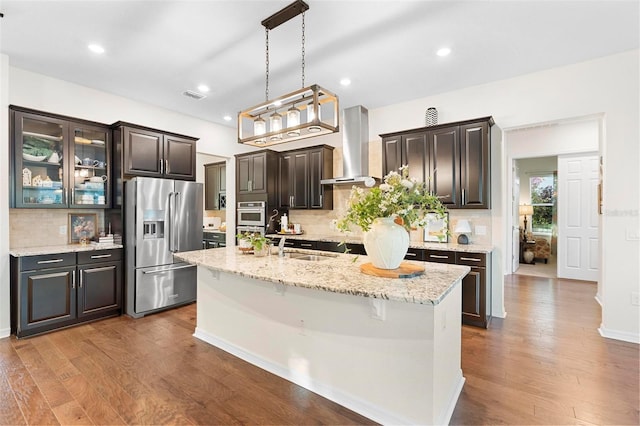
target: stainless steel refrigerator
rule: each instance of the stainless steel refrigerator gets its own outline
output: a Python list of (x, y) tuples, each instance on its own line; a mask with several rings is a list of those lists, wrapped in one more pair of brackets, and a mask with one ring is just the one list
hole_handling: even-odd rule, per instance
[(203, 187), (201, 183), (155, 178), (137, 177), (125, 182), (125, 197), (124, 201), (125, 223), (126, 280), (125, 285), (125, 312), (136, 319), (152, 312), (191, 302), (196, 300), (196, 292), (197, 268), (193, 265), (174, 260), (173, 253), (201, 249), (202, 245)]

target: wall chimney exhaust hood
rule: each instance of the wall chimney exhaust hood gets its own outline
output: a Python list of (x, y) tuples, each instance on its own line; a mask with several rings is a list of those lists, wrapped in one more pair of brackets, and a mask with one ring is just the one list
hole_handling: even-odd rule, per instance
[(362, 184), (368, 187), (374, 186), (379, 180), (368, 175), (369, 155), (368, 110), (362, 106), (354, 106), (343, 109), (342, 131), (343, 129), (343, 177), (321, 180), (321, 184), (325, 185), (356, 184)]

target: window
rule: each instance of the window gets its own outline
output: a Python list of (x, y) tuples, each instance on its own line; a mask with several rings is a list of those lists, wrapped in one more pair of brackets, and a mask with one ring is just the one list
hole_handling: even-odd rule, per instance
[(530, 185), (531, 203), (534, 211), (532, 219), (532, 231), (550, 233), (552, 229), (556, 198), (556, 174), (548, 174), (546, 175), (532, 176), (530, 179)]

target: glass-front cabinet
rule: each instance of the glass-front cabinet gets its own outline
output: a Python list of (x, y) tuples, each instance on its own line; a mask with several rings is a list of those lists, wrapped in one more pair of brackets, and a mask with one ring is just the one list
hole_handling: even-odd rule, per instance
[(71, 121), (62, 117), (17, 109), (12, 106), (13, 142), (13, 165), (12, 206), (20, 208), (107, 208), (111, 204), (109, 187), (110, 153), (111, 140), (109, 128), (100, 124)]

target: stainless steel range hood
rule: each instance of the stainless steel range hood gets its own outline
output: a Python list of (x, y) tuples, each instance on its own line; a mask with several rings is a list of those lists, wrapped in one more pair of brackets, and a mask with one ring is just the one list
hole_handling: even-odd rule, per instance
[(343, 177), (322, 180), (321, 184), (331, 185), (348, 184), (362, 184), (368, 187), (374, 186), (379, 180), (368, 175), (369, 153), (368, 110), (362, 106), (353, 106), (343, 110), (342, 130), (343, 132)]

